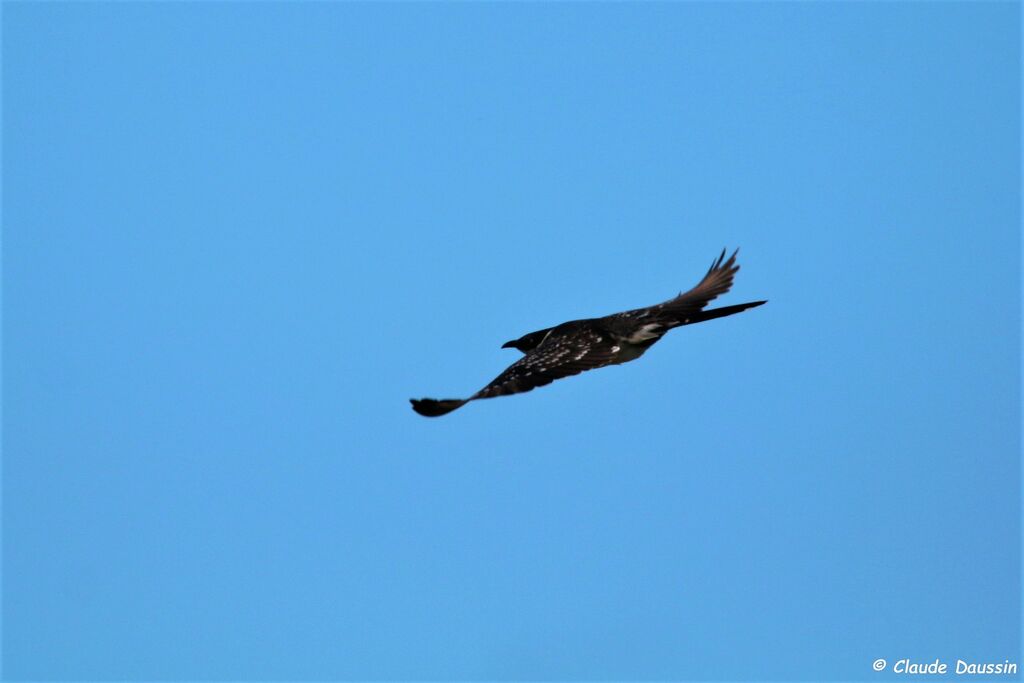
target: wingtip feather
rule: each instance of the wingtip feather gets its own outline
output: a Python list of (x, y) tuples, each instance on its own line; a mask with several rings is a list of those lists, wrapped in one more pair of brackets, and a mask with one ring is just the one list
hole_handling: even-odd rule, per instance
[(450, 399), (440, 400), (426, 398), (422, 399), (409, 399), (414, 411), (423, 416), (430, 417), (435, 417), (444, 415), (464, 405), (468, 401), (461, 399)]

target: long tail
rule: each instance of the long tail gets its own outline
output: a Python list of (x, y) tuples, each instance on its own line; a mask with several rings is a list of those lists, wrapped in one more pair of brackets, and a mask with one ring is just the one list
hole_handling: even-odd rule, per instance
[(440, 400), (426, 398), (422, 399), (409, 399), (414, 411), (421, 415), (429, 417), (435, 417), (444, 415), (460, 407), (469, 401), (466, 399), (448, 399)]
[(762, 305), (768, 301), (764, 300), (700, 311), (689, 316), (687, 322), (681, 324), (692, 324), (731, 315)]

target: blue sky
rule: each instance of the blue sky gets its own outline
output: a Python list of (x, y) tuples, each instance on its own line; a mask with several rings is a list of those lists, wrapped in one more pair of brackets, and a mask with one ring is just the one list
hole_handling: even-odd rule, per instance
[[(387, 3), (3, 3), (3, 675), (15, 679), (674, 679), (875, 680), (874, 659), (1020, 661), (1020, 6), (1016, 3)], [(638, 362), (586, 374), (521, 396), (478, 402), (436, 421), (414, 415), (408, 397), (469, 395), (518, 356), (499, 344), (536, 328), (658, 302), (693, 285), (724, 246), (739, 246), (742, 269), (724, 304), (767, 298), (768, 306), (670, 334)]]

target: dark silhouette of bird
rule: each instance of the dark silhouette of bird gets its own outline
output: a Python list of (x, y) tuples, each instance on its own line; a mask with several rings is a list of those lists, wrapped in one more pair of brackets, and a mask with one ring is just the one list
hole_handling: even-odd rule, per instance
[(421, 415), (432, 417), (444, 415), (473, 400), (526, 392), (555, 380), (593, 369), (635, 360), (673, 328), (731, 315), (767, 303), (758, 301), (707, 310), (703, 310), (708, 303), (731, 288), (734, 276), (739, 269), (736, 260), (737, 249), (726, 261), (724, 249), (700, 282), (692, 289), (660, 304), (626, 311), (599, 318), (569, 321), (556, 326), (532, 332), (503, 344), (502, 348), (515, 348), (525, 354), (480, 391), (465, 399), (410, 399), (413, 409)]

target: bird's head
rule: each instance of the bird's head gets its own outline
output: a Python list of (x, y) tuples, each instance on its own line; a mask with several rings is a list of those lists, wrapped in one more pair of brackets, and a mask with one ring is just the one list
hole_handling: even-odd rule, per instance
[(517, 339), (509, 341), (503, 344), (501, 348), (514, 348), (524, 353), (528, 352), (540, 345), (552, 328), (541, 330), (527, 334)]
[(525, 353), (529, 348), (528, 347), (524, 348), (522, 339), (518, 339), (505, 342), (501, 348), (515, 348)]

